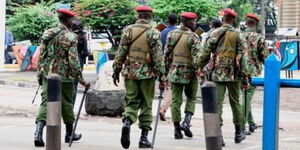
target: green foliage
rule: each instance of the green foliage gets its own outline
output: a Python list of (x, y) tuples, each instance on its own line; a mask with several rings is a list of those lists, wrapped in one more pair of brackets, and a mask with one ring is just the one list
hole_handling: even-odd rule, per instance
[(57, 16), (53, 13), (54, 7), (54, 5), (52, 5), (44, 3), (39, 3), (41, 4), (31, 5), (25, 5), (17, 7), (11, 8), (14, 12), (14, 14), (8, 17), (7, 21), (9, 29), (13, 32), (16, 41), (26, 40), (30, 39), (33, 44), (38, 44), (43, 33), (46, 29), (56, 26), (58, 22)]
[(245, 21), (246, 17), (247, 14), (249, 13), (253, 13), (254, 7), (253, 9), (253, 4), (251, 3), (247, 0), (233, 0), (229, 7), (233, 9), (238, 13), (238, 17), (236, 21), (237, 26), (241, 21)]
[(188, 11), (197, 13), (197, 14), (201, 21), (209, 21), (211, 18), (218, 17), (219, 13), (219, 11), (223, 8), (225, 3), (220, 1), (210, 0), (150, 0), (150, 5), (154, 8), (155, 12), (154, 11), (155, 15), (157, 21), (161, 21), (165, 20), (170, 13), (174, 13), (179, 15), (180, 13)]
[(109, 34), (109, 39), (113, 46), (113, 47), (117, 47), (119, 43), (123, 28), (128, 25), (134, 23), (135, 19), (135, 13), (134, 8), (136, 7), (136, 3), (134, 1), (124, 0), (81, 0), (75, 4), (74, 9), (79, 15), (85, 25), (89, 27), (94, 31), (105, 32)]

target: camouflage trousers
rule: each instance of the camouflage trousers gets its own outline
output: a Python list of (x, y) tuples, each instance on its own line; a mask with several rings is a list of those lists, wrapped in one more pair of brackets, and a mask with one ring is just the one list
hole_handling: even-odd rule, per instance
[(172, 97), (171, 111), (172, 117), (172, 121), (175, 122), (180, 122), (181, 120), (181, 107), (183, 99), (183, 96), (182, 94), (184, 90), (184, 92), (187, 98), (187, 101), (185, 107), (185, 112), (188, 112), (194, 114), (195, 110), (195, 105), (197, 98), (196, 96), (198, 88), (198, 81), (196, 77), (194, 80), (193, 80), (188, 84), (183, 84), (171, 83)]
[[(137, 80), (125, 79), (125, 84), (126, 92), (125, 97), (126, 105), (125, 110), (122, 115), (123, 119), (128, 118), (133, 123), (135, 123), (139, 118), (139, 126), (141, 129), (152, 130), (151, 126), (152, 120), (152, 103), (154, 98), (155, 86), (155, 80), (153, 79)], [(139, 111), (139, 115), (138, 117), (138, 113)]]
[(239, 100), (240, 82), (236, 81), (232, 82), (214, 82), (216, 86), (217, 99), (218, 105), (218, 109), (220, 121), (220, 124), (223, 125), (223, 121), (222, 117), (223, 111), (223, 105), (226, 88), (228, 88), (229, 96), (229, 101), (232, 111), (233, 117), (233, 121), (234, 125), (241, 125), (243, 117), (242, 114), (241, 110), (241, 106)]
[[(63, 120), (65, 124), (69, 123), (73, 123), (75, 119), (73, 109), (72, 97), (73, 91), (73, 83), (71, 82), (62, 82), (61, 104), (62, 116)], [(47, 105), (47, 81), (46, 79), (43, 81), (41, 97), (43, 97), (42, 98), (40, 106), (36, 120), (36, 122), (42, 121), (46, 122), (46, 116), (47, 109), (46, 111)]]
[[(242, 129), (245, 129), (245, 126), (247, 122), (249, 125), (253, 125), (255, 124), (253, 118), (252, 109), (251, 105), (253, 96), (256, 90), (256, 87), (254, 86), (250, 86), (248, 90), (246, 92), (247, 100), (247, 104), (245, 108), (245, 93), (243, 90), (243, 96), (242, 111), (244, 118), (242, 124)], [(247, 112), (245, 111), (247, 108)], [(248, 114), (245, 114), (246, 113)]]

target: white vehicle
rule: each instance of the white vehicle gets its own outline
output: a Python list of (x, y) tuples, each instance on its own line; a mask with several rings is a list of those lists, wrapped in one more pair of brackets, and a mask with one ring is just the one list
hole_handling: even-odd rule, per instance
[(91, 55), (92, 53), (93, 55), (93, 51), (109, 51), (111, 49), (112, 45), (113, 44), (109, 41), (107, 33), (88, 32), (87, 33), (87, 37), (88, 49)]

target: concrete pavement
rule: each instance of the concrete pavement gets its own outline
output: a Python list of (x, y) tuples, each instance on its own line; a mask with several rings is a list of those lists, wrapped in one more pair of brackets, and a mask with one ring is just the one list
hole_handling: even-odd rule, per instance
[[(0, 85), (0, 134), (1, 132), (0, 141), (1, 149), (10, 150), (21, 150), (44, 149), (46, 148), (35, 148), (33, 144), (33, 133), (35, 129), (34, 121), (40, 98), (38, 95), (35, 105), (30, 104), (36, 89), (5, 86)], [(95, 150), (99, 149), (108, 150), (117, 150), (122, 149), (120, 144), (121, 118), (98, 117), (86, 116), (84, 109), (78, 127), (78, 132), (83, 133), (83, 139), (79, 142), (74, 143), (71, 149), (66, 144), (62, 144), (62, 149), (87, 150)], [(192, 130), (195, 136), (191, 139), (185, 138), (182, 140), (173, 140), (173, 126), (170, 119), (170, 111), (167, 112), (167, 122), (160, 122), (156, 142), (156, 149), (163, 150), (205, 150), (205, 139), (203, 126), (202, 105), (197, 103), (196, 112), (193, 118), (192, 125)], [(280, 116), (279, 147), (280, 150), (296, 150), (300, 149), (300, 131), (298, 130), (300, 127), (300, 112), (288, 111), (281, 111)], [(250, 150), (261, 150), (262, 131), (260, 127), (252, 136), (247, 136), (247, 139), (240, 144), (234, 144), (233, 138), (234, 136), (234, 128), (232, 122), (232, 116), (229, 105), (225, 103), (224, 114), (225, 125), (223, 129), (226, 146), (223, 150), (237, 150), (241, 149)], [(140, 132), (136, 123), (132, 126), (131, 145), (131, 149), (137, 149)], [(254, 116), (258, 124), (262, 125), (262, 112), (261, 105), (256, 105), (254, 111)], [(77, 102), (75, 106), (75, 111), (77, 112), (79, 103), (82, 96), (80, 93), (77, 98)], [(155, 100), (153, 104), (153, 114), (155, 114), (157, 107), (157, 100)], [(62, 126), (62, 138), (64, 135), (64, 126)], [(152, 137), (152, 132), (150, 132), (150, 137)]]

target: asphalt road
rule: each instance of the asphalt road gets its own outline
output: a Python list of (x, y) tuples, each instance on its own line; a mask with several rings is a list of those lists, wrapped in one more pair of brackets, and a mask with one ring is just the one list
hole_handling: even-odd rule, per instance
[[(35, 128), (34, 121), (40, 98), (39, 95), (34, 105), (30, 104), (35, 93), (35, 89), (20, 88), (5, 86), (0, 86), (0, 149), (7, 150), (23, 150), (44, 149), (46, 148), (35, 148), (33, 144), (33, 135)], [(78, 132), (83, 134), (82, 140), (73, 144), (72, 148), (69, 148), (66, 143), (62, 143), (62, 149), (85, 150), (117, 150), (122, 149), (120, 144), (121, 118), (95, 117), (87, 116), (84, 111), (78, 126)], [(170, 112), (167, 113), (168, 118), (168, 122), (160, 122), (156, 142), (155, 149), (164, 150), (205, 150), (205, 140), (203, 124), (202, 109), (201, 104), (197, 104), (196, 111), (191, 128), (194, 133), (194, 139), (185, 138), (182, 140), (174, 140), (173, 135), (173, 126), (170, 119)], [(285, 111), (281, 111), (280, 114), (279, 146), (279, 150), (300, 150), (300, 112)], [(228, 105), (225, 105), (224, 114), (224, 119), (225, 119), (223, 132), (226, 144), (226, 146), (223, 150), (262, 150), (262, 128), (260, 128), (252, 135), (247, 137), (247, 139), (240, 144), (235, 144), (233, 140), (234, 134), (234, 128), (232, 122), (232, 117), (230, 109)], [(132, 125), (131, 145), (130, 149), (137, 149), (140, 132), (137, 124)], [(262, 125), (262, 110), (258, 108), (254, 110), (254, 115), (259, 125)], [(82, 96), (78, 94), (75, 112), (77, 110), (78, 104)], [(157, 107), (157, 101), (155, 101), (153, 105), (153, 112), (155, 112)], [(64, 127), (62, 124), (62, 138), (64, 135)], [(152, 137), (152, 131), (150, 134), (150, 140)]]

